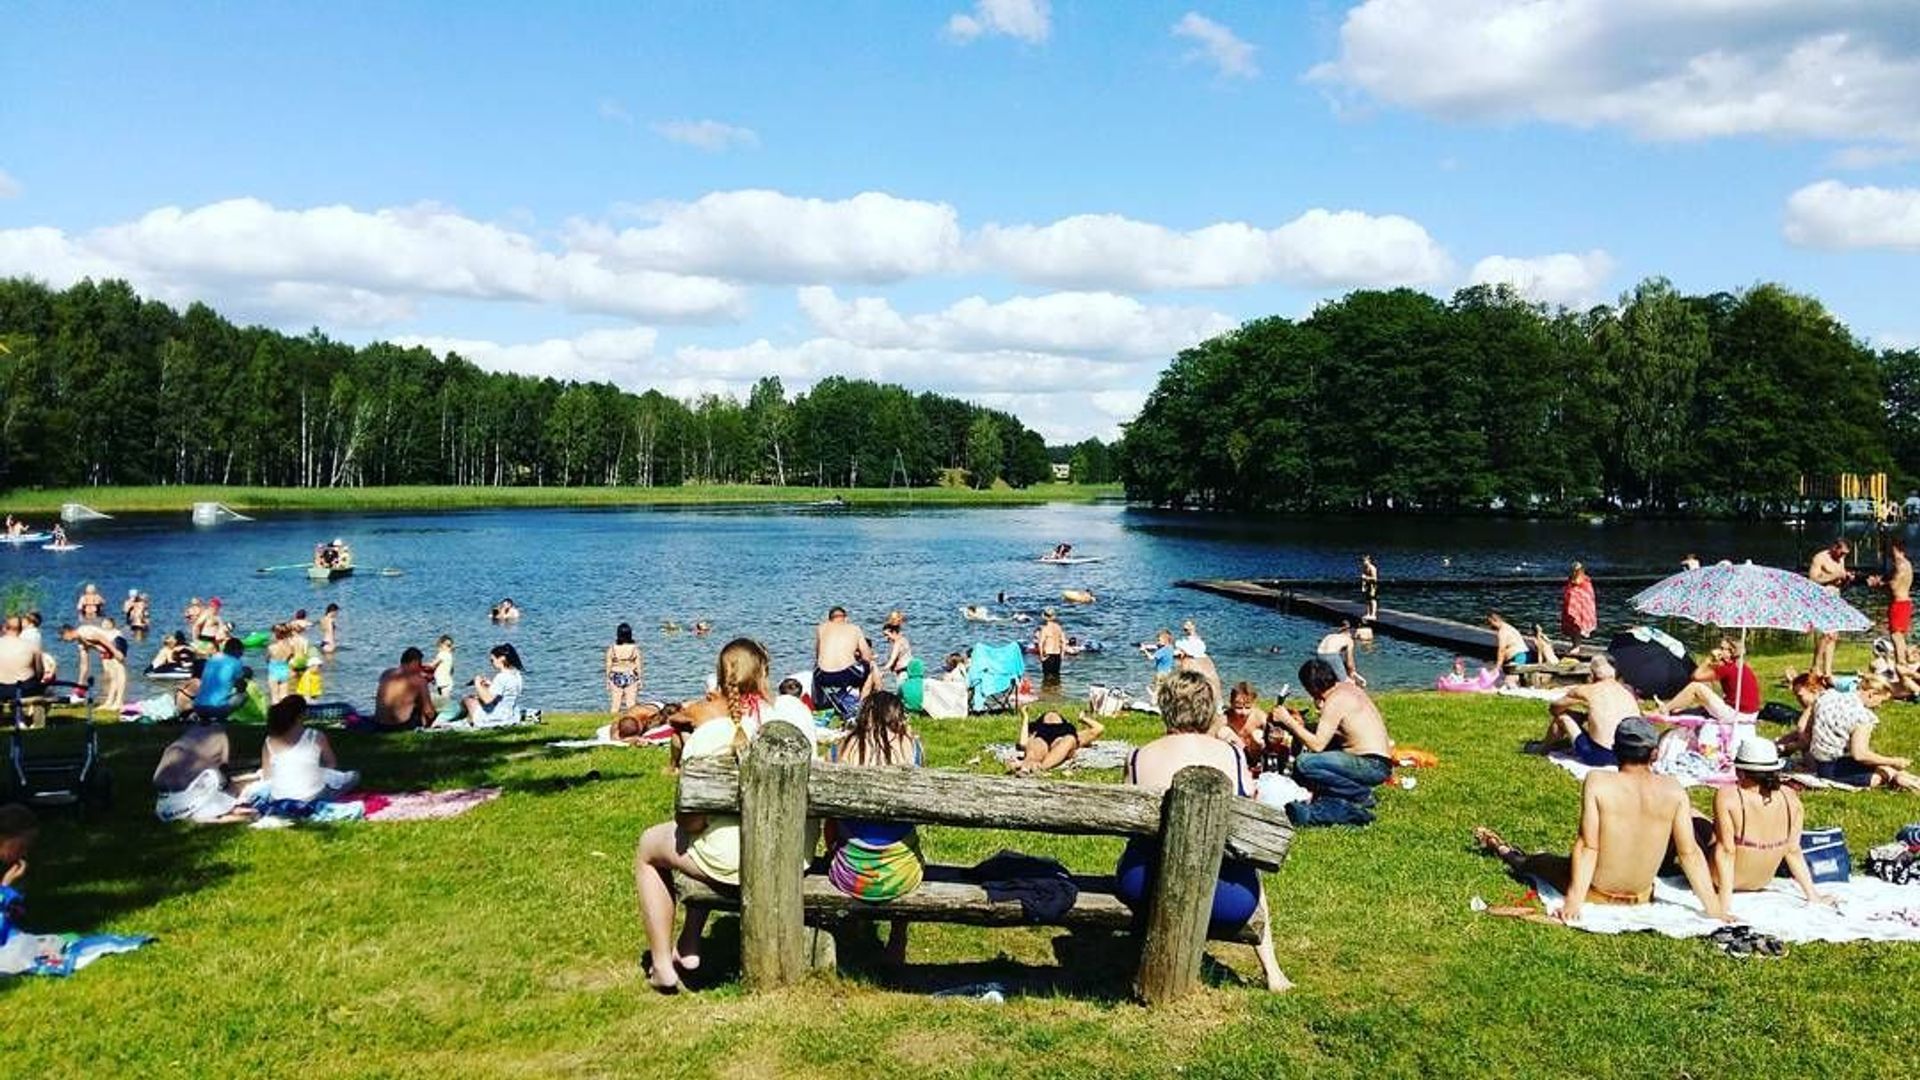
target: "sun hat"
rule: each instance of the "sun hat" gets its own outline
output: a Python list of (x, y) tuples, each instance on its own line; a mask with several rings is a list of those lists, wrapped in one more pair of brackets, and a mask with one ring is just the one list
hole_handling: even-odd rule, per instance
[(1735, 770), (1749, 772), (1777, 772), (1784, 768), (1776, 746), (1771, 740), (1757, 737), (1748, 737), (1741, 740), (1736, 750), (1734, 764)]

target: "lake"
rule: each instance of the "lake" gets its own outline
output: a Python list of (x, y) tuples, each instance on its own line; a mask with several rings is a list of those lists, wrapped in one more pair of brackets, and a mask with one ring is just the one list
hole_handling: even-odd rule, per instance
[[(618, 622), (631, 621), (646, 656), (648, 696), (692, 696), (725, 639), (748, 634), (766, 643), (781, 674), (811, 666), (811, 628), (834, 603), (844, 605), (875, 639), (888, 610), (903, 610), (916, 651), (935, 670), (947, 651), (1031, 633), (1030, 625), (967, 623), (959, 608), (976, 602), (1030, 613), (1057, 604), (1068, 633), (1104, 642), (1108, 651), (1068, 659), (1065, 688), (1078, 696), (1090, 682), (1143, 689), (1150, 669), (1130, 645), (1190, 617), (1197, 622), (1226, 680), (1251, 679), (1267, 693), (1294, 675), (1325, 627), (1311, 621), (1172, 587), (1182, 577), (1352, 576), (1357, 554), (1371, 551), (1382, 569), (1383, 603), (1473, 620), (1495, 605), (1517, 624), (1555, 623), (1559, 590), (1537, 586), (1395, 592), (1394, 578), (1559, 574), (1576, 558), (1596, 574), (1674, 570), (1684, 554), (1800, 566), (1829, 533), (1775, 525), (1190, 515), (1108, 505), (1054, 505), (1034, 507), (811, 511), (792, 508), (477, 511), (452, 513), (282, 514), (212, 527), (193, 527), (186, 514), (128, 517), (72, 527), (81, 550), (55, 554), (31, 545), (0, 550), (0, 583), (31, 589), (52, 628), (69, 619), (83, 583), (96, 582), (115, 610), (130, 587), (152, 595), (156, 630), (173, 629), (189, 596), (221, 596), (230, 618), (244, 631), (340, 603), (343, 647), (327, 672), (327, 697), (369, 702), (378, 673), (409, 643), (429, 652), (441, 632), (456, 638), (460, 680), (484, 671), (487, 648), (510, 640), (529, 669), (526, 704), (559, 710), (605, 708), (600, 656)], [(1452, 659), (1440, 650), (1383, 639), (1362, 655), (1361, 668), (1377, 686), (1426, 686)], [(257, 568), (303, 562), (316, 542), (336, 536), (353, 544), (359, 571), (353, 579), (315, 584), (294, 570), (263, 574)], [(1072, 567), (1039, 564), (1035, 557), (1062, 541), (1104, 561)], [(1601, 587), (1602, 630), (1627, 623), (1627, 590)], [(518, 626), (493, 626), (487, 609), (509, 596), (526, 612)], [(715, 627), (708, 639), (660, 628), (705, 619)], [(1092, 606), (1059, 603), (1068, 588), (1095, 593)], [(152, 642), (133, 650), (141, 667), (152, 653)]]

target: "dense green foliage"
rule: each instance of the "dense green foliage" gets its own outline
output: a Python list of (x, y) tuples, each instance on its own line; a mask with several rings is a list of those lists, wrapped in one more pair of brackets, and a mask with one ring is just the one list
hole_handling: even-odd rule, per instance
[[(239, 484), (302, 487), (415, 484), (663, 486), (752, 483), (846, 487), (932, 484), (944, 469), (971, 469), (978, 487), (1002, 478), (1016, 488), (1051, 479), (1044, 441), (1011, 415), (940, 395), (834, 377), (789, 400), (777, 378), (760, 379), (745, 402), (713, 394), (687, 404), (653, 391), (635, 395), (612, 386), (484, 371), (460, 357), (382, 343), (356, 348), (313, 333), (298, 338), (261, 327), (237, 327), (201, 303), (183, 312), (140, 298), (124, 282), (84, 282), (61, 292), (17, 278), (0, 282), (0, 487), (31, 487), (88, 484)], [(997, 447), (977, 446), (973, 435), (981, 421), (997, 435)]]
[(1428, 509), (1612, 506), (1639, 509), (1757, 511), (1795, 496), (1800, 478), (1891, 469), (1907, 479), (1920, 478), (1920, 352), (1870, 351), (1815, 301), (1774, 285), (1692, 298), (1654, 278), (1611, 305), (1578, 313), (1530, 305), (1502, 287), (1462, 289), (1449, 303), (1412, 290), (1355, 292), (1302, 320), (1262, 319), (1185, 351), (1172, 362), (1119, 446), (1119, 469), (1130, 496), (1157, 502), (1244, 508)]

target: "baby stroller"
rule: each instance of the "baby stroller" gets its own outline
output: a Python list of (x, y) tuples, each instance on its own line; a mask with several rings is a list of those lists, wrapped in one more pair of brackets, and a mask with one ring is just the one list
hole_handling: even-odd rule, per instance
[(972, 710), (977, 713), (1012, 712), (1018, 707), (1019, 686), (1024, 676), (1024, 658), (1020, 644), (1010, 642), (996, 645), (980, 643), (973, 647), (969, 660), (968, 681), (972, 694)]
[[(0, 801), (18, 802), (37, 807), (105, 808), (111, 803), (111, 778), (101, 758), (90, 683), (86, 685), (51, 683), (49, 689), (65, 687), (84, 693), (85, 712), (82, 745), (74, 752), (28, 754), (25, 731), (19, 724), (20, 703), (17, 697), (11, 702), (15, 723), (6, 770), (0, 778)], [(44, 742), (48, 735), (35, 736)]]

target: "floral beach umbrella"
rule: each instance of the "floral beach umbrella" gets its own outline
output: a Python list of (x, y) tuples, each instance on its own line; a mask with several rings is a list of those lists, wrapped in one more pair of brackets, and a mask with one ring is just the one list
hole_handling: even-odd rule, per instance
[(1744, 630), (1760, 628), (1807, 632), (1866, 631), (1872, 621), (1833, 591), (1794, 571), (1745, 563), (1723, 562), (1676, 574), (1640, 592), (1630, 600), (1635, 609), (1648, 615), (1683, 618), (1697, 623)]

